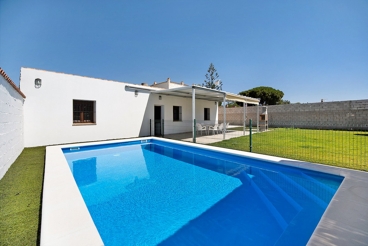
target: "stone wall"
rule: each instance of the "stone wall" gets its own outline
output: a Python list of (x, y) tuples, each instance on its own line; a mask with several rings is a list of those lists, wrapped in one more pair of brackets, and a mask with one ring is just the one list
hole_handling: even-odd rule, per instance
[(0, 179), (4, 176), (6, 172), (22, 151), (24, 147), (23, 134), (23, 104), (25, 96), (20, 91), (16, 86), (5, 73), (0, 67)]
[[(267, 106), (268, 118), (268, 123), (269, 127), (290, 127), (314, 129), (338, 129), (361, 130), (368, 130), (368, 100), (356, 100), (352, 101), (327, 102), (319, 103), (292, 104), (284, 105), (277, 105)], [(243, 108), (226, 108), (226, 121), (233, 125), (243, 125)], [(257, 106), (247, 106), (247, 126), (250, 118), (251, 120), (252, 118), (253, 126), (256, 126), (257, 114)], [(219, 108), (219, 121), (223, 122), (223, 108)], [(260, 106), (260, 112), (262, 111)]]

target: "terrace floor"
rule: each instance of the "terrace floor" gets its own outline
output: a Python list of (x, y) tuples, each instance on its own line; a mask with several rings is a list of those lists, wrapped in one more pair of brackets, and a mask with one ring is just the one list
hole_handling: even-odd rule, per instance
[[(203, 132), (202, 134), (198, 133), (196, 137), (196, 143), (203, 144), (209, 144), (222, 141), (224, 140), (224, 137), (222, 133), (217, 134), (213, 134), (210, 132), (207, 133)], [(244, 132), (238, 130), (241, 126), (231, 126), (228, 130), (225, 135), (225, 140), (238, 137), (249, 135), (249, 131), (248, 129)], [(163, 136), (166, 138), (170, 139), (183, 141), (188, 142), (193, 142), (193, 139), (192, 132), (186, 132), (184, 133), (174, 134), (170, 134)], [(256, 133), (256, 130), (254, 129), (253, 133)], [(235, 128), (237, 128), (237, 130), (235, 130), (231, 130)]]

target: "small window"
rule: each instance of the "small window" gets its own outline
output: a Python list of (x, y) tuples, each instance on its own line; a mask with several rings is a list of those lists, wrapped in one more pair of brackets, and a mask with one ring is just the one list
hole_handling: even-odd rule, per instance
[(204, 120), (210, 120), (210, 108), (204, 108)]
[(180, 106), (173, 106), (173, 121), (182, 121), (182, 107)]
[(94, 123), (96, 122), (95, 117), (95, 101), (87, 101), (77, 100), (73, 100), (73, 123)]

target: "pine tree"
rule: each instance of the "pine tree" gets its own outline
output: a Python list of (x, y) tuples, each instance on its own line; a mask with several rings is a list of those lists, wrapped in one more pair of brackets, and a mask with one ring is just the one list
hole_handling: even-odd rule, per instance
[(211, 63), (205, 76), (206, 78), (203, 83), (202, 86), (207, 88), (219, 90), (222, 90), (222, 82), (219, 78), (217, 71), (212, 63)]
[(240, 95), (245, 96), (256, 98), (260, 98), (260, 104), (265, 105), (271, 105), (282, 104), (282, 99), (284, 95), (284, 93), (280, 90), (275, 89), (271, 87), (261, 86), (260, 87), (256, 87), (252, 89), (245, 91), (243, 91), (239, 93)]

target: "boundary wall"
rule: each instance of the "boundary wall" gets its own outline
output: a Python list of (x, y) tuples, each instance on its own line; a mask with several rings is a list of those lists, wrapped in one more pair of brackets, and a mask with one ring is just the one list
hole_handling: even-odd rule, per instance
[[(276, 105), (267, 106), (268, 118), (268, 127), (290, 127), (311, 129), (360, 130), (368, 130), (368, 100), (354, 100), (352, 101), (340, 101), (334, 102), (312, 103), (298, 104)], [(233, 125), (243, 125), (243, 113), (244, 109), (241, 107), (236, 108), (226, 108), (226, 121)], [(249, 119), (252, 119), (252, 125), (256, 127), (257, 113), (257, 106), (247, 106), (247, 126), (249, 123)], [(219, 106), (219, 122), (223, 121), (223, 108)], [(262, 113), (261, 106), (258, 112)]]
[(25, 96), (0, 67), (0, 180), (4, 176), (7, 171), (24, 149), (23, 130), (23, 105)]

